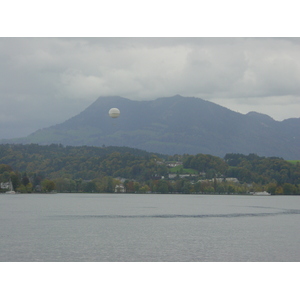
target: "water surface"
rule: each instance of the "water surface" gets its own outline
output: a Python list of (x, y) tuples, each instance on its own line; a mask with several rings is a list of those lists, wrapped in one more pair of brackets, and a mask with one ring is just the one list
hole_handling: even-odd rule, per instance
[(105, 194), (25, 194), (8, 195), (2, 194), (0, 198), (0, 261), (75, 261), (123, 262), (134, 261), (138, 262), (145, 261), (198, 262), (205, 261), (213, 262), (250, 261), (300, 261), (300, 201), (299, 197), (285, 196), (219, 196), (213, 195)]

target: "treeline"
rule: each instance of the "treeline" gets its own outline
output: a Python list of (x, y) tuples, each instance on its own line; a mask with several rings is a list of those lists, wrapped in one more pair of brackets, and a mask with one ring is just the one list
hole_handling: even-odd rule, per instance
[(81, 146), (77, 147), (73, 146), (51, 145), (39, 145), (35, 144), (23, 145), (19, 144), (15, 145), (5, 144), (7, 145), (0, 145), (0, 164), (6, 164), (10, 166), (15, 170), (29, 174), (35, 173), (43, 177), (47, 177), (52, 179), (60, 177), (71, 177), (73, 179), (81, 179), (89, 180), (105, 176), (120, 176), (138, 179), (146, 179), (149, 173), (158, 171), (163, 167), (158, 165), (154, 162), (157, 155), (141, 150), (125, 147), (103, 147)]
[(260, 157), (255, 154), (244, 155), (240, 154), (226, 154), (224, 160), (228, 166), (226, 173), (226, 177), (236, 177), (242, 182), (254, 182), (258, 184), (276, 183), (279, 185), (286, 183), (297, 185), (300, 184), (300, 163), (293, 164), (283, 159), (275, 157)]
[(299, 163), (293, 164), (281, 158), (275, 157), (261, 157), (255, 154), (244, 155), (242, 154), (226, 154), (223, 159), (209, 155), (199, 154), (195, 155), (188, 155), (183, 157), (183, 166), (186, 168), (192, 168), (200, 172), (206, 172), (207, 178), (220, 177), (234, 177), (243, 183), (254, 183), (263, 185), (272, 182), (278, 183), (279, 185), (285, 183), (296, 184), (300, 184), (300, 167)]
[[(114, 192), (118, 186), (123, 186), (128, 193), (144, 193), (148, 192), (167, 193), (196, 193), (243, 194), (251, 192), (266, 190), (272, 194), (300, 194), (300, 163), (292, 164), (280, 158), (274, 157), (260, 157), (254, 154), (247, 155), (239, 154), (227, 154), (223, 159), (215, 156), (202, 154), (192, 155), (176, 155), (170, 156), (151, 153), (126, 147), (96, 147), (82, 146), (78, 147), (57, 145), (51, 145), (43, 146), (34, 144), (26, 145), (0, 145), (0, 182), (11, 181), (15, 191), (22, 192), (49, 192), (53, 190), (60, 192)], [(171, 179), (169, 178), (170, 170), (166, 162), (176, 162), (182, 164), (182, 170), (187, 169), (196, 170), (196, 175), (184, 176), (179, 170)], [(238, 183), (229, 179), (236, 178)]]
[[(186, 168), (193, 168), (200, 172), (206, 172), (206, 178), (212, 180), (203, 182), (199, 192), (224, 193), (245, 193), (261, 191), (266, 191), (272, 194), (284, 194), (289, 195), (296, 194), (300, 194), (300, 163), (293, 164), (281, 158), (275, 157), (261, 157), (255, 154), (244, 155), (242, 154), (226, 154), (224, 159), (218, 158), (210, 155), (198, 154), (196, 155), (188, 155), (183, 158), (183, 166)], [(225, 178), (237, 178), (240, 184), (234, 184)], [(194, 189), (199, 190), (195, 184)], [(220, 177), (225, 179), (220, 181)]]

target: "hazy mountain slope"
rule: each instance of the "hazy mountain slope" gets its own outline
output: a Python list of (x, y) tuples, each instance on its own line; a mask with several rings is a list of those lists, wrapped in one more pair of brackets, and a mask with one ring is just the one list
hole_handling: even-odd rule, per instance
[[(186, 153), (193, 154), (200, 153), (216, 155), (222, 157), (227, 153), (240, 153), (245, 154), (254, 153), (265, 156), (278, 156), (288, 159), (300, 159), (300, 119), (290, 119), (280, 122), (274, 120), (269, 116), (253, 112), (246, 115), (240, 114), (218, 105), (198, 98), (176, 96), (167, 98), (160, 98), (154, 101), (134, 101), (119, 97), (101, 97), (80, 114), (62, 123), (36, 132), (23, 139), (14, 139), (9, 142), (46, 144), (57, 143), (68, 145), (123, 146), (133, 147), (153, 152), (172, 154), (179, 154)], [(119, 118), (113, 119), (108, 116), (108, 110), (113, 107), (120, 108), (121, 114)]]

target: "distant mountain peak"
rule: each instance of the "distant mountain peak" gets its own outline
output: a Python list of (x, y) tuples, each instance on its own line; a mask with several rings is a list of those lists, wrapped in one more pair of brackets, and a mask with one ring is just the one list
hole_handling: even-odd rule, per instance
[(247, 116), (258, 119), (262, 120), (275, 121), (273, 118), (266, 114), (260, 113), (253, 111), (249, 112), (245, 115)]
[(115, 96), (110, 95), (112, 96), (102, 96), (98, 97), (98, 100), (97, 98), (96, 102), (99, 101), (105, 101), (120, 100), (129, 100), (129, 99), (119, 96), (115, 95)]
[[(177, 94), (173, 96), (160, 98), (152, 101), (135, 101), (119, 96), (102, 96), (79, 114), (60, 124), (33, 133), (26, 138), (0, 141), (4, 143), (15, 143), (60, 144), (74, 146), (100, 146), (104, 144), (108, 146), (124, 146), (164, 154), (209, 154), (223, 157), (228, 153), (239, 153), (244, 154), (255, 153), (261, 156), (278, 156), (287, 159), (300, 159), (300, 138), (299, 123), (300, 119), (280, 121), (276, 121), (267, 115), (255, 112), (250, 112), (246, 115), (238, 113), (215, 103), (195, 97), (185, 97)], [(109, 117), (108, 112), (111, 107), (117, 107), (121, 112), (120, 117), (115, 119)]]

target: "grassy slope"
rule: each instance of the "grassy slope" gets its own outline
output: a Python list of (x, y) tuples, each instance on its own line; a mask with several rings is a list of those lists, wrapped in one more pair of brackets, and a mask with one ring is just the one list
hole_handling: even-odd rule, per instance
[(300, 160), (286, 160), (290, 163), (295, 164), (300, 163)]
[(174, 167), (170, 169), (170, 173), (175, 173), (179, 172), (179, 174), (198, 174), (198, 172), (196, 170), (192, 169), (186, 169), (181, 166), (177, 166), (175, 167)]

